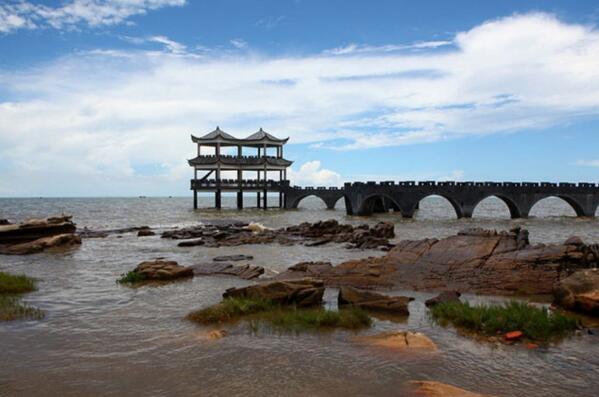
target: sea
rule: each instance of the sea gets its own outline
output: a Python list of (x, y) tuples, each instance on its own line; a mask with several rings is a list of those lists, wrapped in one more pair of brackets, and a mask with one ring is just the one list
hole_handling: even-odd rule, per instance
[[(422, 292), (391, 290), (384, 293), (412, 296), (409, 318), (376, 318), (371, 329), (359, 331), (287, 332), (254, 327), (242, 322), (227, 326), (228, 335), (215, 341), (206, 336), (211, 329), (185, 320), (186, 313), (218, 302), (226, 288), (248, 285), (252, 282), (229, 277), (199, 277), (164, 285), (133, 288), (116, 284), (118, 278), (142, 261), (160, 257), (186, 265), (209, 262), (218, 255), (244, 254), (255, 257), (249, 263), (266, 267), (266, 275), (273, 275), (300, 261), (327, 261), (337, 264), (350, 259), (384, 255), (380, 250), (350, 250), (339, 244), (311, 247), (270, 244), (218, 248), (177, 246), (177, 241), (160, 238), (160, 231), (219, 220), (257, 222), (272, 228), (329, 219), (355, 224), (389, 221), (395, 223), (396, 241), (446, 237), (470, 227), (503, 230), (519, 227), (528, 229), (532, 243), (560, 243), (574, 234), (589, 243), (599, 243), (599, 219), (577, 218), (568, 204), (556, 198), (545, 199), (534, 206), (528, 219), (510, 219), (508, 208), (499, 199), (489, 198), (479, 204), (472, 219), (457, 219), (451, 204), (441, 197), (426, 198), (413, 218), (405, 219), (393, 212), (365, 217), (347, 216), (341, 200), (333, 211), (313, 196), (303, 200), (297, 210), (257, 209), (236, 210), (234, 197), (224, 196), (222, 211), (209, 208), (193, 210), (191, 197), (103, 198), (0, 198), (0, 217), (13, 221), (65, 214), (72, 215), (78, 227), (96, 230), (146, 226), (156, 229), (157, 236), (137, 237), (136, 233), (112, 234), (105, 238), (84, 239), (81, 246), (63, 253), (49, 252), (25, 256), (0, 256), (0, 271), (25, 274), (38, 280), (38, 290), (23, 296), (23, 301), (44, 311), (44, 319), (0, 322), (0, 396), (409, 396), (409, 381), (431, 380), (454, 385), (474, 392), (498, 396), (596, 396), (599, 390), (599, 332), (577, 335), (557, 343), (535, 349), (476, 341), (449, 327), (438, 325), (428, 315), (423, 301), (435, 294)], [(354, 336), (397, 330), (422, 331), (439, 346), (435, 353), (419, 353), (382, 350), (354, 343)], [(506, 298), (464, 294), (463, 299), (472, 302), (503, 302)], [(336, 308), (336, 289), (330, 287), (325, 294), (326, 307)], [(200, 196), (200, 206), (213, 206), (213, 198)], [(255, 198), (248, 196), (246, 206), (255, 205)]]

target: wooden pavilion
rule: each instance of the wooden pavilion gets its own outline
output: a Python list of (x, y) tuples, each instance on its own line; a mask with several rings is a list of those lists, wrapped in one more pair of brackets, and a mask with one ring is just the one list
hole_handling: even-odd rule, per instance
[[(194, 169), (194, 178), (190, 181), (194, 196), (194, 209), (198, 208), (198, 192), (215, 192), (215, 208), (221, 209), (221, 192), (237, 192), (237, 209), (243, 209), (243, 192), (256, 192), (257, 198), (257, 207), (267, 209), (268, 205), (267, 196), (269, 192), (277, 192), (279, 197), (278, 207), (284, 207), (284, 196), (280, 186), (288, 185), (287, 176), (287, 169), (293, 162), (283, 158), (283, 147), (290, 138), (282, 139), (277, 138), (262, 129), (243, 139), (236, 138), (217, 127), (214, 131), (200, 137), (191, 135), (192, 141), (197, 144), (197, 157), (187, 161)], [(253, 155), (244, 154), (244, 148), (255, 151)], [(252, 176), (255, 171), (255, 178), (247, 179), (244, 174), (250, 172)], [(268, 178), (274, 173), (278, 173), (278, 181)], [(223, 178), (224, 173), (236, 175), (231, 179)], [(208, 171), (204, 176), (198, 179), (198, 171)], [(214, 174), (214, 178), (208, 178)]]

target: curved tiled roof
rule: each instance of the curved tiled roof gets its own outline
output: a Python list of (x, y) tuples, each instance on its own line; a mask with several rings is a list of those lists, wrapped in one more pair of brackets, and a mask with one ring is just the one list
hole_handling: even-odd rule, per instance
[(276, 166), (281, 166), (286, 167), (290, 166), (293, 162), (285, 159), (267, 156), (266, 157), (246, 156), (225, 156), (221, 155), (220, 158), (216, 156), (199, 156), (188, 161), (189, 165), (211, 165), (216, 164), (220, 161), (221, 164), (227, 165), (258, 166), (266, 164)]
[(286, 143), (287, 142), (289, 138), (282, 139), (274, 137), (274, 136), (266, 132), (261, 128), (257, 132), (245, 138), (246, 141), (262, 141), (264, 140), (274, 142), (282, 143)]
[(274, 136), (266, 132), (261, 128), (256, 133), (252, 134), (246, 138), (242, 139), (237, 138), (223, 131), (217, 126), (215, 130), (198, 138), (192, 134), (191, 136), (193, 143), (213, 143), (217, 141), (220, 141), (234, 145), (258, 145), (262, 143), (285, 144), (289, 138), (281, 139)]

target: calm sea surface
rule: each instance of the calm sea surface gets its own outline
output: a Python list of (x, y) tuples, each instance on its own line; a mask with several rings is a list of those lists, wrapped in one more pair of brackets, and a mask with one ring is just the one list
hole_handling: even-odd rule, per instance
[[(25, 295), (25, 301), (46, 311), (44, 320), (0, 323), (0, 396), (227, 396), (242, 395), (323, 396), (354, 395), (402, 396), (406, 381), (427, 379), (448, 383), (477, 392), (505, 396), (597, 396), (599, 389), (599, 336), (576, 336), (558, 345), (530, 351), (518, 346), (495, 346), (479, 343), (430, 322), (423, 301), (433, 294), (391, 291), (416, 297), (406, 322), (377, 319), (373, 328), (361, 334), (401, 329), (421, 330), (439, 346), (437, 354), (412, 354), (381, 351), (352, 343), (353, 333), (343, 331), (293, 334), (251, 329), (242, 323), (231, 328), (228, 336), (216, 341), (205, 339), (207, 328), (185, 321), (184, 316), (191, 310), (218, 302), (224, 289), (249, 283), (227, 277), (199, 277), (158, 287), (131, 288), (119, 286), (114, 280), (143, 260), (164, 257), (186, 265), (208, 261), (222, 254), (249, 254), (272, 274), (304, 260), (326, 260), (335, 263), (354, 258), (381, 255), (380, 251), (350, 251), (337, 244), (318, 247), (264, 245), (227, 248), (177, 247), (176, 241), (127, 234), (99, 239), (84, 239), (82, 246), (67, 253), (0, 257), (0, 270), (26, 274), (39, 279), (38, 291)], [(414, 219), (404, 219), (393, 213), (364, 218), (346, 216), (343, 207), (329, 212), (318, 199), (306, 199), (297, 211), (228, 210), (191, 210), (191, 198), (0, 199), (0, 217), (14, 221), (50, 215), (72, 214), (79, 227), (102, 229), (147, 225), (159, 229), (185, 226), (215, 219), (235, 219), (259, 222), (273, 228), (332, 218), (349, 223), (372, 223), (382, 220), (394, 221), (398, 240), (448, 236), (466, 227), (508, 229), (519, 225), (529, 230), (532, 242), (560, 242), (575, 234), (590, 242), (599, 242), (599, 219), (575, 219), (573, 210), (558, 199), (546, 199), (533, 208), (530, 220), (510, 220), (508, 210), (500, 200), (487, 199), (478, 206), (473, 219), (457, 220), (450, 204), (440, 197), (425, 198)], [(335, 307), (335, 289), (326, 292), (327, 304)], [(466, 296), (471, 301), (501, 299)], [(235, 199), (226, 196), (223, 203), (232, 207)], [(202, 198), (204, 206), (212, 201)]]

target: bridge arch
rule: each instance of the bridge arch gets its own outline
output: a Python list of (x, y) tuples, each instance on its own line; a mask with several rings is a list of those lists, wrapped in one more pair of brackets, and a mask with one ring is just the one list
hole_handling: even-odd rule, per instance
[(314, 193), (308, 193), (294, 198), (290, 205), (290, 208), (294, 208), (294, 209), (298, 208), (300, 203), (305, 199), (309, 197), (315, 197), (319, 199), (327, 207), (327, 203), (325, 199)]
[(474, 204), (471, 209), (469, 214), (464, 216), (471, 217), (475, 210), (484, 200), (491, 198), (497, 198), (507, 206), (511, 219), (520, 218), (529, 214), (526, 210), (526, 212), (518, 206), (517, 202), (511, 198), (505, 195), (497, 194), (491, 194), (483, 197)]
[(391, 196), (385, 193), (376, 192), (364, 198), (359, 205), (359, 207), (357, 210), (357, 214), (362, 215), (369, 215), (375, 212), (388, 212), (391, 208), (395, 211), (400, 211), (403, 216), (404, 212), (400, 204)]
[(413, 210), (419, 209), (423, 200), (427, 198), (434, 197), (438, 197), (442, 198), (451, 205), (458, 219), (459, 218), (463, 218), (463, 213), (462, 208), (458, 201), (453, 197), (449, 195), (441, 193), (434, 192), (420, 197), (414, 205)]
[[(548, 196), (540, 197), (532, 203), (530, 207), (529, 214), (530, 214), (537, 204), (545, 200), (550, 199), (560, 199), (562, 202), (567, 203), (570, 208), (574, 211), (575, 215), (579, 217), (585, 216), (585, 212), (583, 206), (574, 199), (566, 195), (550, 195)], [(570, 214), (566, 216), (571, 216)]]

